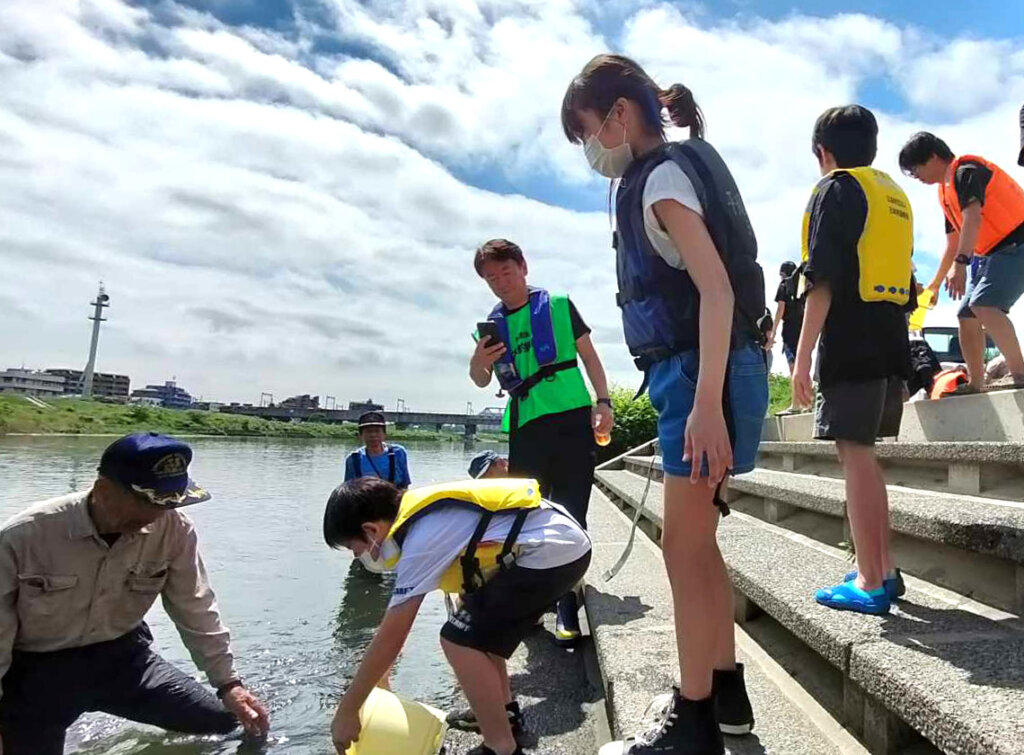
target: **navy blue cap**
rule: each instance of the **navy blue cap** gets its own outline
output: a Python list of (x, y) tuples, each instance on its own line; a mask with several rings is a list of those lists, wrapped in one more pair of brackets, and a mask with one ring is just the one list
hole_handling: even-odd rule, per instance
[(362, 414), (358, 420), (358, 428), (371, 427), (373, 426), (386, 427), (386, 423), (384, 414), (378, 411), (369, 411)]
[(188, 466), (192, 459), (192, 451), (189, 445), (172, 437), (150, 432), (130, 434), (119, 439), (106, 448), (102, 456), (98, 470), (100, 474), (147, 498), (156, 505), (168, 508), (177, 508), (208, 500), (211, 495), (188, 477)]
[(500, 458), (498, 454), (492, 450), (485, 450), (476, 455), (471, 461), (469, 467), (469, 473), (472, 478), (477, 479), (481, 477), (488, 471), (492, 464)]

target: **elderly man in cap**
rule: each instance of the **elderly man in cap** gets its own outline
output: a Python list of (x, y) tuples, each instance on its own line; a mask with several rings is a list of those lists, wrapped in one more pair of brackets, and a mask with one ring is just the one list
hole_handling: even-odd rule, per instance
[(361, 415), (358, 422), (359, 434), (364, 445), (350, 453), (346, 459), (344, 481), (368, 476), (383, 479), (394, 484), (401, 490), (405, 490), (412, 484), (408, 466), (408, 455), (406, 449), (400, 445), (386, 443), (386, 421), (383, 413), (378, 411), (370, 411)]
[(468, 471), (470, 476), (475, 479), (508, 477), (508, 459), (501, 456), (492, 450), (486, 450), (479, 453), (471, 460)]
[[(66, 729), (85, 711), (101, 711), (182, 733), (229, 733), (241, 723), (250, 734), (265, 735), (269, 725), (266, 708), (245, 688), (234, 667), (228, 630), (223, 626), (199, 551), (193, 523), (177, 509), (211, 497), (187, 476), (192, 453), (186, 443), (153, 433), (136, 433), (115, 441), (102, 455), (96, 480), (90, 489), (35, 504), (0, 527), (0, 754), (5, 755), (62, 755)], [(165, 661), (151, 649), (152, 635), (143, 618), (159, 595), (185, 645), (216, 691), (216, 697), (191, 677)]]

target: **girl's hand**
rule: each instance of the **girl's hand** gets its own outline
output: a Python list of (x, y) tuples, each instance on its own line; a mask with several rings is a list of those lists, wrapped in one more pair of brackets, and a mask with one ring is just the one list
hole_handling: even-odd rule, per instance
[(691, 412), (685, 427), (683, 460), (691, 463), (691, 483), (696, 483), (701, 479), (703, 463), (706, 456), (709, 474), (707, 479), (709, 487), (716, 488), (731, 468), (733, 463), (732, 449), (721, 403), (708, 405), (704, 402), (698, 401)]

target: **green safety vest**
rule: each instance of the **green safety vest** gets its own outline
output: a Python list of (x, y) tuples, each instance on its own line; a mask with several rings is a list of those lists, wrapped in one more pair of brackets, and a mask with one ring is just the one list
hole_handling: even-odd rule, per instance
[[(592, 405), (592, 399), (578, 367), (558, 371), (533, 387), (524, 399), (509, 398), (501, 428), (506, 432), (511, 432), (511, 408), (514, 401), (519, 401), (518, 428), (534, 420), (545, 416)], [(506, 316), (516, 371), (525, 380), (540, 369), (532, 347), (532, 337), (530, 307), (526, 306)], [(552, 295), (550, 297), (551, 318), (557, 350), (556, 362), (573, 361), (577, 359), (576, 340), (573, 333), (568, 295)]]

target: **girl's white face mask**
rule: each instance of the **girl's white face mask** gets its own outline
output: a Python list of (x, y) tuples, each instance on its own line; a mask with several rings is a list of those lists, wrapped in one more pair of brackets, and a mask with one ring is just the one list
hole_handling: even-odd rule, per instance
[(599, 141), (598, 136), (606, 125), (611, 114), (610, 110), (597, 132), (587, 139), (584, 148), (585, 156), (593, 170), (610, 179), (621, 178), (633, 160), (633, 155), (631, 147), (625, 140), (625, 128), (623, 132), (623, 143), (613, 148), (607, 148)]
[[(378, 543), (371, 538), (370, 546), (363, 551), (358, 557), (363, 566), (371, 573), (380, 574), (393, 570), (393, 564), (399, 554), (396, 544), (390, 540), (386, 540), (382, 543)], [(392, 569), (387, 565), (392, 563)]]

